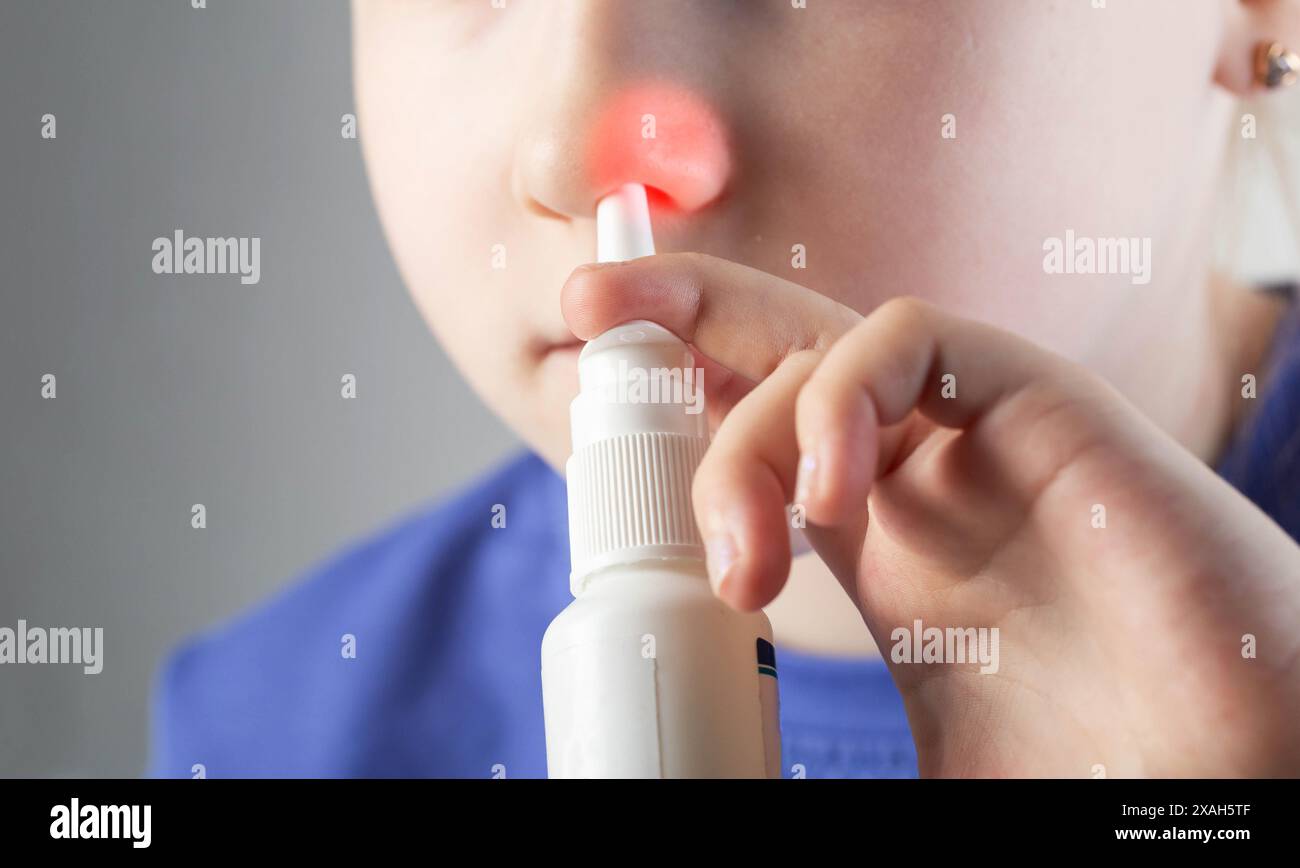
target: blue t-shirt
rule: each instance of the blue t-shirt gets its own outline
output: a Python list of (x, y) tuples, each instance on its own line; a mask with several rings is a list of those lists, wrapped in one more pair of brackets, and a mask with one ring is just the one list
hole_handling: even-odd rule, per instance
[[(566, 498), (563, 480), (538, 458), (526, 454), (432, 510), (416, 515), (319, 567), (260, 608), (179, 647), (162, 668), (155, 693), (151, 770), (154, 775), (190, 777), (198, 764), (209, 777), (255, 776), (342, 777), (543, 777), (546, 773), (540, 677), (540, 647), (545, 628), (570, 601)], [(809, 777), (910, 777), (916, 775), (916, 755), (901, 700), (883, 660), (823, 658), (778, 647), (783, 766)], [(1239, 431), (1219, 470), (1296, 537), (1300, 539), (1300, 344), (1294, 309), (1277, 334), (1269, 378), (1252, 421)], [(493, 527), (498, 505), (505, 506), (505, 527)]]

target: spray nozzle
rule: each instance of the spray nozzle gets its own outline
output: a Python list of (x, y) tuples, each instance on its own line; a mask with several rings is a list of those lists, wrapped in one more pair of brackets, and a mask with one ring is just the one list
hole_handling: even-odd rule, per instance
[(646, 189), (642, 184), (628, 183), (601, 199), (597, 206), (597, 262), (619, 262), (655, 254), (655, 248)]

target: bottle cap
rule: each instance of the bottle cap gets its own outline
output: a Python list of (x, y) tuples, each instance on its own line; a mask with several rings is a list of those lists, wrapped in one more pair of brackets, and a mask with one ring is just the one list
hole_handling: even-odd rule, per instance
[[(567, 463), (572, 592), (579, 596), (591, 574), (612, 565), (657, 559), (688, 558), (703, 561), (704, 554), (691, 503), (691, 480), (709, 442), (702, 376), (687, 345), (664, 327), (648, 321), (633, 321), (613, 328), (586, 344), (579, 357), (580, 393), (571, 405), (572, 455)], [(654, 250), (644, 187), (629, 184), (600, 202), (597, 211), (597, 247), (603, 262), (653, 254)]]

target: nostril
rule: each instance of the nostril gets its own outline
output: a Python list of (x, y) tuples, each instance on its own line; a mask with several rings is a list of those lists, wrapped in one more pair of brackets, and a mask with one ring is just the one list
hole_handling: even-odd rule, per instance
[(613, 96), (600, 112), (592, 128), (587, 162), (593, 188), (601, 195), (627, 182), (639, 182), (647, 187), (653, 201), (669, 200), (675, 207), (688, 211), (701, 210), (723, 193), (731, 173), (731, 157), (726, 128), (719, 112), (696, 93), (680, 85), (652, 81), (628, 88)]
[(646, 185), (647, 199), (653, 211), (659, 211), (674, 204), (674, 200), (665, 192), (657, 187), (650, 185)]

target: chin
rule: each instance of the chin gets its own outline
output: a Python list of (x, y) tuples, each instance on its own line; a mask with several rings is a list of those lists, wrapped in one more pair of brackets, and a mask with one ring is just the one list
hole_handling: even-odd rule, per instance
[(561, 474), (571, 452), (569, 417), (569, 407), (578, 390), (576, 368), (567, 376), (543, 370), (540, 364), (533, 377), (525, 378), (513, 384), (504, 401), (498, 400), (492, 403), (493, 410), (513, 431), (525, 445)]
[(537, 419), (535, 423), (514, 429), (527, 447), (541, 458), (559, 474), (563, 475), (565, 465), (572, 451), (569, 439), (569, 427), (567, 419), (552, 419), (549, 415), (545, 418)]

